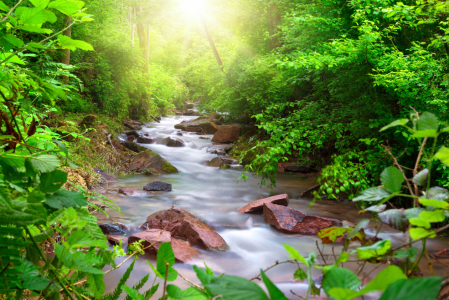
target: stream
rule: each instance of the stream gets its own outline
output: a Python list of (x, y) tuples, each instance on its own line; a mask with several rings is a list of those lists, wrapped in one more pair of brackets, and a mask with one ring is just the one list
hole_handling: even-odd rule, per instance
[[(163, 117), (160, 123), (149, 123), (139, 133), (146, 133), (160, 141), (170, 136), (180, 139), (186, 143), (186, 147), (168, 147), (163, 144), (140, 144), (158, 153), (177, 168), (180, 173), (160, 176), (131, 175), (120, 176), (118, 182), (111, 183), (96, 190), (115, 202), (121, 209), (122, 215), (108, 208), (109, 219), (100, 213), (96, 215), (100, 222), (122, 222), (133, 232), (139, 231), (138, 227), (145, 222), (147, 216), (157, 211), (168, 209), (172, 206), (183, 208), (205, 222), (220, 234), (229, 246), (229, 250), (222, 252), (215, 252), (198, 249), (203, 254), (189, 264), (176, 263), (174, 267), (180, 274), (194, 282), (199, 283), (191, 265), (204, 266), (203, 261), (218, 275), (222, 273), (239, 276), (249, 279), (276, 262), (290, 259), (282, 244), (287, 244), (299, 250), (303, 257), (314, 251), (320, 257), (317, 247), (317, 242), (327, 261), (334, 262), (332, 248), (337, 255), (341, 252), (342, 244), (322, 245), (319, 237), (283, 233), (268, 224), (261, 215), (236, 213), (236, 209), (258, 199), (287, 192), (290, 199), (290, 207), (312, 214), (356, 223), (365, 218), (370, 218), (369, 214), (358, 215), (358, 209), (351, 202), (319, 201), (310, 208), (311, 199), (300, 199), (299, 195), (315, 184), (316, 177), (280, 173), (277, 178), (277, 186), (271, 190), (265, 187), (260, 187), (260, 178), (249, 174), (247, 181), (237, 181), (243, 170), (240, 166), (224, 170), (207, 166), (207, 162), (218, 155), (206, 153), (209, 148), (223, 148), (227, 145), (212, 145), (211, 141), (212, 135), (201, 135), (209, 139), (202, 139), (195, 133), (181, 132), (173, 127), (182, 121), (195, 119), (195, 116)], [(305, 296), (308, 283), (293, 279), (293, 273), (297, 268), (296, 264), (283, 264), (268, 271), (267, 275), (285, 294), (290, 299), (300, 299), (289, 291)], [(117, 193), (117, 189), (126, 187), (140, 189), (150, 182), (156, 180), (171, 183), (174, 188), (171, 192), (156, 194), (152, 197), (128, 197)], [(150, 288), (155, 276), (145, 259), (156, 265), (154, 257), (143, 256), (138, 259), (127, 285), (132, 286), (150, 272), (150, 279), (141, 291), (145, 291)], [(128, 260), (121, 268), (105, 275), (106, 293), (113, 291), (132, 260)], [(383, 239), (390, 239), (393, 247), (406, 241), (402, 233), (383, 224), (379, 236)], [(387, 264), (374, 265), (367, 263), (361, 274), (365, 274), (364, 284), (376, 276)], [(447, 238), (428, 241), (431, 253), (447, 248)], [(444, 275), (448, 273), (447, 268), (433, 260), (436, 275)], [(366, 230), (367, 237), (375, 235), (378, 224), (371, 223), (372, 228)], [(190, 286), (178, 276), (177, 280), (173, 283), (184, 289)], [(424, 274), (428, 274), (427, 262), (424, 258), (419, 265)], [(344, 263), (345, 267), (357, 272), (359, 266), (355, 263)], [(361, 245), (357, 242), (352, 242), (350, 250)], [(318, 278), (321, 274), (319, 270), (314, 270), (314, 278)], [(161, 285), (154, 298), (160, 297), (162, 293)], [(364, 299), (377, 299), (379, 295), (370, 295)], [(323, 291), (321, 296), (311, 299), (326, 299)], [(124, 261), (125, 257), (116, 258), (117, 263)], [(448, 263), (448, 259), (440, 259), (441, 262)], [(121, 299), (126, 298), (123, 293)]]

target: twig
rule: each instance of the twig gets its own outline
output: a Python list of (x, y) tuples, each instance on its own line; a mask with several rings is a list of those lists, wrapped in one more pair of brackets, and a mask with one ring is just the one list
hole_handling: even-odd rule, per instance
[(190, 284), (196, 287), (197, 288), (202, 290), (204, 291), (206, 290), (202, 287), (189, 280), (190, 279), (186, 278), (183, 276), (178, 272), (178, 275), (184, 280)]
[(436, 256), (432, 254), (430, 254), (437, 262), (449, 268), (449, 265), (446, 264), (441, 262), (437, 257), (438, 256)]
[(322, 252), (319, 247), (318, 242), (316, 239), (316, 245), (321, 256), (325, 264), (327, 265), (327, 263)]
[(290, 291), (291, 293), (296, 296), (302, 299), (306, 299), (305, 298), (295, 293), (291, 290)]
[(398, 162), (396, 158), (386, 146), (382, 145), (386, 152), (392, 157), (394, 162), (398, 167), (402, 174), (404, 179), (405, 179), (407, 186), (411, 195), (413, 195), (414, 194), (409, 182), (408, 183), (407, 178), (401, 166)]
[(427, 248), (425, 248), (424, 251), (425, 256), (427, 261), (430, 272), (431, 275), (434, 276), (434, 272), (432, 263), (429, 256)]
[[(284, 261), (281, 262), (277, 261), (275, 261), (277, 262), (273, 265), (265, 269), (264, 272), (265, 272), (278, 265), (286, 263), (292, 263), (296, 261), (297, 260), (288, 260)], [(261, 280), (260, 279), (261, 274), (260, 273), (254, 277), (248, 280), (250, 280), (251, 281), (257, 279)]]
[(110, 133), (107, 137), (109, 143), (112, 147), (115, 152), (118, 153), (113, 144), (112, 143), (111, 138), (110, 140), (111, 135)]
[(19, 0), (19, 2), (12, 8), (11, 9), (7, 14), (7, 16), (2, 19), (1, 22), (5, 21), (8, 17), (10, 14), (11, 16), (11, 14), (23, 0)]
[(166, 269), (164, 283), (163, 291), (163, 295), (162, 300), (165, 300), (166, 298), (166, 289), (168, 274), (169, 268), (170, 266), (168, 262), (166, 262)]

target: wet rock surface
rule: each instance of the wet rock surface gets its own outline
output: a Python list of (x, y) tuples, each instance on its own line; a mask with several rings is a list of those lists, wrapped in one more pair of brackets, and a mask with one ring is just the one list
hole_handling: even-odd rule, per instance
[(172, 191), (172, 184), (164, 182), (158, 181), (154, 181), (149, 183), (143, 188), (145, 191)]
[(230, 125), (223, 125), (219, 127), (219, 128), (212, 139), (212, 142), (223, 143), (231, 143), (237, 141), (240, 135), (240, 128), (236, 126)]
[(284, 167), (284, 171), (286, 172), (301, 173), (306, 173), (317, 172), (317, 170), (313, 168), (306, 166), (292, 165), (288, 165)]
[(146, 150), (131, 158), (130, 163), (129, 170), (133, 172), (142, 173), (148, 175), (158, 175), (165, 174), (178, 173), (177, 169), (158, 154), (151, 150), (144, 148)]
[(183, 239), (189, 241), (190, 244), (209, 250), (225, 250), (227, 247), (226, 243), (222, 237), (205, 223), (188, 212), (180, 208), (172, 208), (172, 209), (161, 211), (154, 213), (148, 217), (146, 222), (140, 227), (143, 229), (161, 229), (166, 228), (174, 237)]
[(187, 262), (200, 254), (198, 250), (191, 247), (188, 243), (178, 240), (171, 236), (170, 232), (159, 229), (150, 229), (148, 230), (131, 235), (128, 240), (128, 244), (131, 244), (140, 240), (144, 240), (142, 243), (144, 247), (152, 246), (144, 250), (148, 255), (156, 255), (158, 250), (160, 246), (163, 242), (170, 242), (176, 259), (181, 262)]
[(214, 134), (218, 131), (218, 127), (210, 118), (206, 117), (199, 117), (197, 119), (181, 123), (174, 126), (176, 129), (180, 129), (185, 131), (201, 133), (202, 134)]
[(309, 234), (314, 235), (323, 229), (334, 226), (343, 226), (342, 222), (338, 220), (325, 218), (317, 216), (309, 215), (298, 210), (280, 205), (268, 203), (264, 203), (263, 210), (263, 215), (269, 224), (283, 231), (292, 233)]
[(106, 236), (109, 243), (114, 246), (114, 245), (118, 245), (120, 244), (120, 240), (122, 241), (122, 245), (125, 246), (128, 242), (128, 238), (124, 236), (118, 235), (114, 235), (110, 234)]
[(208, 166), (214, 167), (218, 167), (222, 169), (225, 169), (230, 168), (229, 164), (223, 159), (219, 157), (216, 157), (207, 163)]
[(101, 177), (107, 181), (118, 181), (118, 179), (114, 176), (107, 173), (97, 168), (93, 168), (94, 171), (100, 175), (101, 175)]
[(185, 145), (184, 141), (181, 140), (177, 138), (169, 137), (167, 138), (166, 139), (166, 145), (169, 147), (184, 147)]
[(122, 226), (119, 224), (114, 224), (100, 223), (98, 225), (102, 231), (104, 235), (122, 235), (126, 234), (126, 232), (127, 228)]
[(147, 191), (135, 189), (133, 188), (120, 188), (118, 191), (119, 194), (121, 194), (132, 197), (148, 197), (152, 196), (152, 194), (147, 192)]
[(142, 137), (141, 136), (137, 138), (137, 143), (146, 144), (152, 144), (156, 142), (156, 138)]
[(278, 195), (262, 199), (252, 202), (236, 210), (238, 211), (236, 212), (243, 213), (262, 212), (264, 204), (269, 203), (285, 206), (288, 206), (289, 202), (289, 198), (287, 194), (282, 194)]
[(126, 142), (122, 142), (123, 146), (132, 151), (136, 153), (138, 153), (143, 152), (147, 150), (147, 148), (143, 147), (132, 141), (124, 141)]

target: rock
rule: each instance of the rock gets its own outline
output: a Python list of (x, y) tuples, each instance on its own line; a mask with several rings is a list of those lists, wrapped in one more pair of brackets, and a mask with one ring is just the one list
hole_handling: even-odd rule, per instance
[(191, 245), (195, 245), (205, 249), (214, 250), (224, 250), (227, 248), (227, 244), (219, 234), (213, 230), (206, 224), (188, 212), (180, 208), (174, 208), (154, 213), (148, 217), (146, 222), (140, 227), (143, 229), (149, 229), (156, 228), (161, 229), (165, 228), (171, 232), (172, 236), (187, 240), (189, 241)]
[(127, 136), (130, 135), (134, 135), (135, 137), (139, 137), (140, 135), (136, 130), (133, 130), (129, 131), (125, 132), (125, 133)]
[(169, 147), (184, 147), (185, 145), (184, 141), (180, 140), (180, 139), (169, 137), (167, 137), (166, 140), (166, 145)]
[(207, 163), (208, 166), (215, 167), (219, 167), (221, 169), (226, 169), (230, 168), (229, 164), (226, 163), (222, 158), (218, 157), (215, 158), (211, 160), (211, 161)]
[(89, 128), (90, 128), (96, 123), (97, 119), (97, 117), (93, 115), (89, 115), (85, 117), (84, 117), (82, 121), (79, 124), (80, 127), (84, 129)]
[(124, 122), (124, 126), (132, 130), (141, 130), (143, 124), (141, 122), (130, 120), (125, 120)]
[(223, 143), (231, 143), (237, 141), (239, 137), (240, 133), (240, 128), (236, 126), (230, 125), (222, 125), (215, 134), (213, 138), (212, 137), (212, 142)]
[(210, 118), (206, 117), (199, 117), (199, 118), (179, 124), (175, 125), (175, 128), (178, 129), (191, 132), (200, 132), (203, 134), (214, 134), (218, 131), (218, 127)]
[(136, 136), (132, 135), (127, 135), (127, 140), (133, 142), (135, 140)]
[(68, 126), (61, 126), (57, 128), (56, 133), (57, 133), (61, 135), (62, 139), (68, 142), (72, 142), (76, 140), (76, 137), (71, 134), (72, 133), (79, 134), (79, 132), (78, 128), (72, 126), (66, 125)]
[(190, 109), (194, 108), (194, 103), (185, 103), (185, 107), (186, 109)]
[(170, 111), (177, 115), (183, 115), (183, 112), (175, 109), (169, 109)]
[(149, 149), (145, 148), (145, 151), (143, 151), (131, 158), (130, 163), (129, 170), (132, 172), (142, 173), (148, 175), (157, 175), (166, 174), (177, 173), (179, 172), (173, 165), (168, 162), (158, 154), (153, 151)]
[(145, 250), (146, 253), (152, 255), (156, 255), (158, 250), (160, 246), (163, 242), (170, 242), (176, 259), (177, 260), (184, 263), (188, 262), (201, 253), (198, 250), (191, 247), (188, 243), (178, 240), (170, 235), (170, 232), (157, 229), (151, 229), (141, 232), (131, 235), (128, 240), (128, 243), (131, 244), (140, 240), (144, 240), (142, 243), (145, 248), (153, 244), (153, 246), (146, 249)]
[(225, 150), (220, 148), (221, 149), (216, 149), (215, 153), (219, 156), (225, 156), (226, 154)]
[(146, 144), (152, 144), (156, 142), (156, 139), (154, 138), (142, 137), (138, 137), (137, 139), (137, 143)]
[(114, 176), (107, 173), (97, 168), (93, 168), (93, 169), (96, 173), (100, 174), (102, 178), (108, 181), (118, 181), (118, 179)]
[(200, 137), (198, 138), (200, 139), (208, 140), (210, 139), (202, 136)]
[(318, 192), (320, 188), (320, 185), (316, 185), (308, 189), (300, 194), (299, 198), (312, 198), (314, 197), (313, 193), (316, 192)]
[(147, 191), (172, 191), (172, 184), (164, 182), (158, 181), (153, 181), (149, 183), (143, 188), (143, 189)]
[(120, 235), (108, 235), (106, 236), (109, 243), (114, 246), (117, 245), (119, 245), (121, 239), (122, 241), (122, 245), (124, 245), (128, 244), (128, 238)]
[(234, 148), (235, 144), (230, 144), (228, 145), (224, 148), (224, 150), (227, 154), (228, 153)]
[(143, 147), (132, 141), (128, 141), (126, 142), (122, 142), (123, 145), (128, 149), (134, 152), (138, 153), (143, 152), (147, 150), (147, 148)]
[(187, 109), (184, 113), (184, 115), (191, 116), (196, 116), (201, 115), (200, 113), (195, 111), (191, 109)]
[(176, 135), (181, 136), (183, 136), (182, 132), (176, 132)]
[(148, 197), (152, 196), (152, 194), (147, 192), (147, 191), (131, 188), (120, 188), (118, 191), (119, 194), (121, 194), (132, 197)]
[(284, 171), (286, 172), (303, 173), (308, 173), (314, 172), (318, 171), (314, 169), (307, 166), (291, 165), (289, 165), (284, 167)]
[(107, 235), (111, 234), (116, 235), (122, 235), (126, 234), (126, 231), (122, 226), (114, 224), (100, 223), (98, 225), (104, 234)]
[(338, 220), (315, 216), (307, 214), (295, 209), (271, 203), (264, 203), (263, 210), (263, 215), (269, 224), (283, 231), (291, 233), (310, 234), (318, 234), (319, 231), (326, 228), (336, 226), (342, 226), (342, 222)]
[(263, 207), (265, 203), (271, 203), (284, 206), (288, 206), (289, 202), (289, 198), (287, 194), (281, 194), (279, 195), (278, 195), (262, 199), (252, 202), (238, 209), (237, 208), (237, 212), (242, 213), (258, 212), (262, 212), (263, 211)]

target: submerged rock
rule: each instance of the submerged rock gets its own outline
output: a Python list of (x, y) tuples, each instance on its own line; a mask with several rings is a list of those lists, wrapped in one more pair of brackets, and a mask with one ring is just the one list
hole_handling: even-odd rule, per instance
[(212, 139), (212, 142), (223, 143), (231, 143), (237, 141), (239, 137), (240, 133), (240, 128), (236, 126), (230, 125), (223, 125), (219, 127), (219, 128)]
[(159, 248), (162, 243), (166, 242), (170, 242), (176, 259), (177, 260), (185, 263), (189, 261), (200, 254), (198, 250), (191, 247), (188, 243), (178, 240), (171, 236), (170, 232), (159, 229), (150, 229), (145, 231), (133, 234), (129, 237), (128, 242), (129, 245), (144, 239), (142, 243), (144, 247), (152, 246), (144, 250), (148, 255), (156, 255)]
[(141, 152), (137, 155), (132, 158), (131, 157), (129, 169), (132, 172), (142, 173), (148, 175), (156, 175), (176, 173), (180, 172), (172, 165), (168, 162), (158, 154), (153, 151), (149, 149), (145, 148), (145, 151)]
[(257, 212), (261, 211), (262, 213), (264, 204), (269, 203), (285, 206), (288, 206), (289, 202), (289, 198), (287, 194), (281, 194), (279, 195), (278, 195), (262, 199), (252, 202), (236, 210), (238, 211), (236, 212), (243, 213)]
[(137, 143), (146, 144), (152, 144), (156, 142), (156, 139), (155, 138), (143, 137), (138, 137), (137, 139)]
[(162, 229), (166, 228), (174, 236), (189, 241), (191, 245), (195, 245), (208, 250), (226, 250), (227, 245), (223, 238), (206, 224), (188, 212), (180, 208), (174, 208), (154, 213), (148, 217), (146, 222), (140, 227), (143, 229), (154, 229), (152, 228)]
[(291, 233), (310, 234), (318, 234), (319, 231), (326, 228), (336, 226), (343, 226), (342, 221), (317, 216), (309, 215), (298, 210), (280, 205), (268, 203), (264, 203), (263, 210), (263, 215), (269, 224), (283, 231)]
[(177, 138), (167, 137), (166, 140), (166, 145), (169, 147), (184, 147), (185, 145), (184, 141), (181, 140)]
[(180, 124), (175, 125), (175, 129), (180, 129), (185, 131), (194, 132), (205, 134), (214, 134), (218, 131), (218, 127), (210, 118), (206, 117), (200, 117), (196, 119), (191, 121), (184, 122)]
[(147, 191), (135, 189), (133, 188), (122, 188), (118, 190), (118, 193), (121, 194), (132, 197), (147, 197), (152, 196), (152, 194), (147, 192)]
[(149, 183), (143, 188), (146, 191), (172, 191), (172, 184), (164, 182), (158, 181), (153, 181)]
[(106, 236), (109, 243), (114, 246), (120, 244), (120, 240), (122, 241), (122, 245), (125, 246), (127, 243), (128, 245), (128, 238), (120, 235), (112, 235), (110, 234)]
[(286, 172), (303, 173), (307, 173), (316, 172), (317, 170), (307, 166), (292, 165), (288, 165), (284, 167), (284, 171)]
[(127, 227), (120, 223), (116, 224), (99, 223), (98, 225), (104, 234), (107, 235), (113, 234), (114, 235), (122, 235), (126, 234)]
[(101, 177), (107, 181), (118, 181), (118, 179), (114, 176), (107, 173), (97, 168), (93, 168), (93, 170), (97, 173), (101, 175)]
[(219, 167), (221, 169), (226, 169), (230, 168), (229, 164), (225, 162), (225, 160), (219, 157), (216, 157), (207, 163), (208, 166), (215, 167)]

